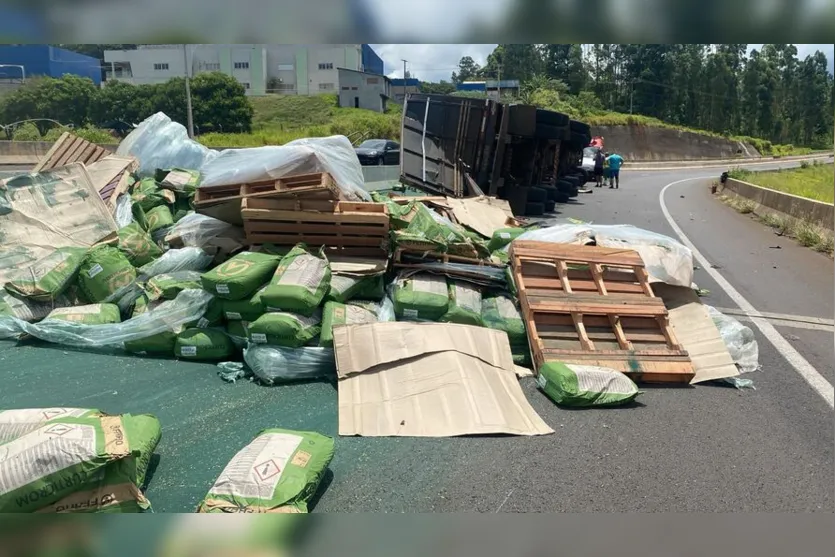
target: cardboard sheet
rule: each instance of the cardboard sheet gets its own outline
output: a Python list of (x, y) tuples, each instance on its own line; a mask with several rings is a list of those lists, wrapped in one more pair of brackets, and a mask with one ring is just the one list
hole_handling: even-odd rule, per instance
[(669, 313), (670, 322), (682, 347), (688, 351), (696, 374), (690, 384), (695, 384), (706, 381), (736, 376), (740, 374), (716, 326), (695, 292), (690, 288), (657, 283), (652, 286), (655, 294), (663, 299)]
[(100, 160), (86, 166), (88, 173), (95, 188), (110, 209), (114, 212), (116, 202), (119, 195), (127, 191), (129, 174), (138, 168), (138, 161), (132, 157), (122, 157), (114, 155), (108, 155)]
[(554, 432), (532, 409), (519, 386), (507, 336), (503, 332), (472, 326), (452, 324), (391, 322), (362, 325), (340, 326), (334, 328), (334, 344), (339, 382), (339, 435), (440, 437), (479, 434), (543, 435)]
[(116, 234), (117, 226), (108, 208), (100, 197), (83, 163), (73, 163), (66, 166), (37, 174), (26, 174), (0, 181), (0, 286), (20, 269), (31, 265), (49, 255), (58, 247), (90, 247)]
[(334, 274), (363, 276), (372, 275), (377, 275), (385, 272), (388, 265), (388, 260), (381, 258), (355, 257), (341, 256), (337, 255), (328, 257), (331, 269)]
[(466, 198), (448, 198), (447, 203), (453, 210), (456, 220), (461, 224), (468, 227), (489, 239), (495, 230), (508, 227), (508, 223), (513, 221), (513, 214), (507, 201), (487, 196)]

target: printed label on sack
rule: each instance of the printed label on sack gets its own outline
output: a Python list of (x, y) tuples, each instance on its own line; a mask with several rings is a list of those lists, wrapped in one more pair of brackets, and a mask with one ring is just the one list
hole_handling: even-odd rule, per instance
[(226, 318), (230, 320), (241, 320), (242, 318), (241, 314), (236, 312), (225, 312)]
[(412, 291), (417, 292), (447, 296), (447, 286), (445, 278), (432, 275), (428, 276), (414, 277), (411, 280)]
[(502, 232), (498, 234), (501, 239), (509, 239), (511, 238), (511, 234), (507, 232)]
[(466, 284), (457, 283), (453, 285), (453, 290), (455, 298), (455, 304), (459, 307), (468, 311), (479, 313), (481, 312), (481, 294), (477, 289)]
[(181, 356), (196, 356), (197, 354), (197, 347), (195, 346), (181, 346)]
[(89, 278), (91, 279), (103, 271), (103, 267), (99, 264), (95, 264), (94, 266), (89, 269), (87, 273)]
[(315, 292), (323, 281), (327, 268), (327, 262), (309, 254), (298, 255), (295, 259), (294, 258), (282, 273), (276, 284), (280, 286), (298, 286), (306, 289), (311, 293)]
[(210, 491), (211, 496), (227, 496), (251, 499), (271, 500), (286, 467), (303, 440), (301, 436), (277, 433), (269, 433), (260, 436), (238, 453), (229, 463), (220, 475)]
[(317, 311), (311, 316), (303, 316), (298, 314), (285, 312), (285, 314), (298, 322), (302, 327), (307, 328), (312, 327), (318, 325), (321, 321), (321, 315), (319, 311)]
[(209, 320), (204, 317), (198, 320), (197, 325), (198, 328), (206, 328), (209, 324)]
[(341, 294), (347, 291), (355, 285), (361, 280), (354, 277), (337, 275), (333, 275), (330, 284), (330, 289), (337, 293)]
[(46, 422), (59, 418), (72, 417), (80, 417), (92, 411), (88, 409), (70, 408), (35, 408), (4, 411), (0, 412), (0, 445), (36, 430)]
[[(17, 439), (3, 445), (0, 451), (0, 495), (4, 495), (60, 471), (78, 464), (95, 460), (98, 455), (96, 448), (97, 430), (92, 424), (47, 424)], [(17, 499), (20, 506), (29, 505), (41, 495), (34, 490), (30, 493), (21, 494)], [(86, 478), (81, 478), (82, 474), (76, 474), (71, 478), (56, 478), (57, 483), (64, 484), (74, 480), (78, 476), (79, 488)]]
[(377, 322), (377, 318), (375, 314), (361, 307), (351, 305), (347, 305), (345, 308), (344, 324), (360, 324), (373, 323)]
[(414, 309), (408, 309), (408, 308), (403, 310), (403, 313), (404, 317), (411, 318), (418, 318), (419, 314), (419, 311)]
[(506, 297), (495, 297), (498, 313), (503, 319), (516, 320), (522, 320), (521, 316), (516, 307), (513, 301)]
[(266, 334), (260, 333), (253, 333), (252, 332), (251, 337), (252, 342), (258, 343), (262, 343), (262, 344), (267, 342), (267, 338)]
[(226, 284), (221, 283), (216, 285), (216, 290), (218, 294), (221, 294), (228, 295), (230, 292), (229, 288), (227, 284)]
[(101, 313), (103, 308), (103, 304), (93, 304), (89, 305), (63, 308), (58, 308), (51, 312), (50, 316), (65, 316), (69, 317), (77, 315), (92, 315)]
[(540, 388), (544, 389), (545, 388), (547, 384), (547, 380), (545, 376), (543, 374), (539, 374), (537, 378), (537, 382)]
[(595, 366), (567, 365), (576, 374), (578, 382), (578, 389), (583, 392), (603, 393), (629, 395), (634, 394), (637, 389), (633, 382), (625, 375), (619, 372)]

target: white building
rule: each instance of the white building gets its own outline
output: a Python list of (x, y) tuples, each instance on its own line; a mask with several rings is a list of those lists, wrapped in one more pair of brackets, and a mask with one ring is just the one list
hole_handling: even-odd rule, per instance
[(339, 88), (338, 67), (384, 75), (383, 61), (367, 44), (297, 45), (265, 44), (190, 44), (186, 45), (141, 45), (135, 50), (105, 50), (106, 80), (115, 79), (139, 85), (161, 83), (171, 78), (184, 76), (187, 66), (191, 77), (201, 72), (220, 71), (237, 79), (252, 96), (273, 93), (308, 95), (323, 93), (337, 93)]

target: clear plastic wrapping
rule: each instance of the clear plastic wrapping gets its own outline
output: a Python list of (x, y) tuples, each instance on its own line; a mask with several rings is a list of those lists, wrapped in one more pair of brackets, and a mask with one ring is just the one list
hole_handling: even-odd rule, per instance
[(320, 379), (336, 376), (336, 368), (334, 352), (331, 348), (313, 347), (292, 348), (268, 345), (251, 344), (244, 352), (244, 361), (262, 383), (269, 385), (291, 381)]
[(204, 272), (212, 264), (213, 256), (206, 254), (201, 248), (195, 247), (187, 247), (178, 249), (172, 249), (163, 254), (162, 256), (138, 269), (139, 277), (138, 281), (144, 281), (160, 274), (168, 274), (177, 272), (190, 271)]
[(745, 373), (760, 370), (759, 362), (758, 345), (757, 341), (752, 330), (733, 317), (723, 314), (715, 308), (706, 305), (705, 307), (718, 329), (721, 337), (725, 343), (732, 358), (741, 371)]
[(331, 174), (339, 187), (353, 200), (371, 201), (371, 197), (363, 188), (364, 181), (362, 169), (352, 144), (345, 136), (331, 136), (329, 137), (299, 139), (280, 146), (267, 146), (255, 148), (225, 150), (201, 168), (201, 180), (198, 187), (205, 187), (238, 184), (281, 178), (290, 175), (326, 172)]
[(116, 154), (120, 156), (135, 156), (139, 161), (138, 175), (143, 176), (153, 176), (157, 169), (179, 168), (200, 170), (206, 163), (217, 157), (218, 153), (189, 138), (185, 127), (173, 121), (161, 111), (147, 118), (122, 141), (117, 149)]
[(120, 229), (131, 224), (133, 222), (132, 203), (130, 195), (126, 194), (121, 194), (117, 199), (115, 214), (115, 219), (117, 224)]
[(173, 238), (178, 238), (182, 245), (189, 247), (205, 247), (211, 239), (223, 234), (234, 233), (235, 236), (240, 232), (240, 228), (212, 217), (196, 213), (192, 213), (185, 216), (176, 223), (173, 227), (169, 229), (165, 241), (169, 241)]

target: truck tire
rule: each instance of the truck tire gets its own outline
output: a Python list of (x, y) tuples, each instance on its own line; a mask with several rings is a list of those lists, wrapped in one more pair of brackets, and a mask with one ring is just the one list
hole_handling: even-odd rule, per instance
[(555, 201), (558, 203), (566, 203), (569, 201), (569, 197), (568, 193), (561, 191), (560, 190), (557, 194)]
[(572, 175), (568, 175), (563, 177), (563, 180), (570, 183), (572, 187), (576, 188), (580, 186), (580, 179), (577, 177)]
[(551, 213), (555, 211), (556, 202), (552, 200), (547, 200), (544, 204), (545, 213)]
[(567, 192), (575, 188), (574, 187), (573, 183), (568, 181), (564, 179), (561, 179), (557, 181), (556, 187), (558, 191)]
[(555, 201), (558, 194), (558, 191), (556, 187), (551, 186), (543, 189), (547, 190), (546, 191), (547, 197), (547, 201)]
[(545, 189), (540, 187), (533, 186), (529, 188), (528, 192), (527, 203), (541, 203), (547, 200), (547, 193)]
[(578, 197), (579, 193), (577, 189), (575, 188), (568, 192), (565, 192), (568, 194), (569, 198), (574, 198)]
[(525, 209), (525, 216), (542, 216), (545, 211), (545, 206), (543, 203), (535, 202), (527, 202)]

